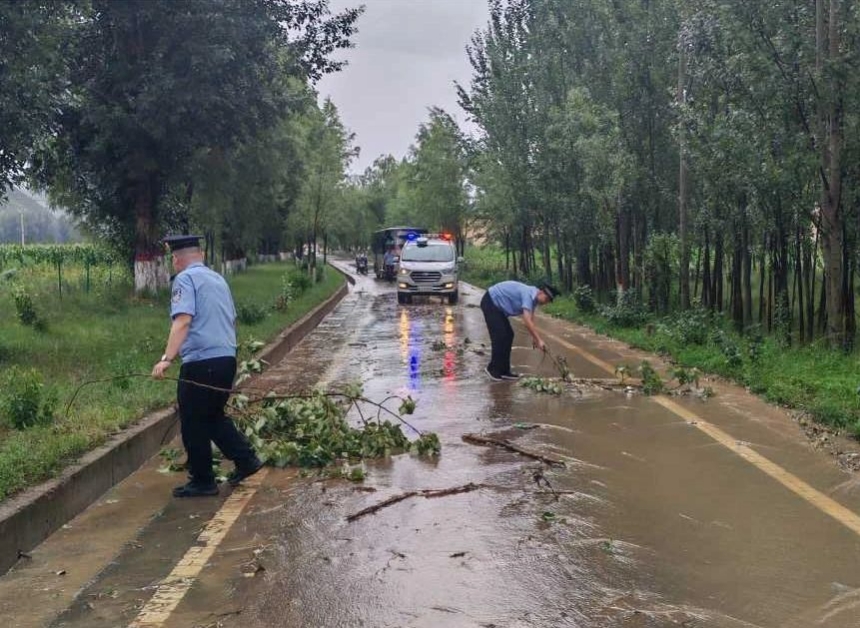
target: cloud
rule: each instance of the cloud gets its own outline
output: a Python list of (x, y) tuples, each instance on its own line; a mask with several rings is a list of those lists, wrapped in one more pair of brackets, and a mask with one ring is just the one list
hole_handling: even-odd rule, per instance
[[(356, 48), (342, 52), (337, 56), (350, 62), (342, 72), (325, 77), (318, 86), (320, 97), (330, 96), (337, 106), (345, 125), (356, 133), (356, 142), (361, 148), (361, 156), (352, 166), (353, 171), (361, 172), (381, 154), (390, 153), (399, 158), (405, 155), (413, 142), (420, 123), (426, 121), (428, 108), (432, 106), (442, 107), (460, 121), (466, 118), (457, 105), (454, 81), (469, 84), (471, 69), (465, 49), (475, 31), (485, 27), (488, 17), (487, 0), (365, 0), (366, 12), (359, 18)], [(332, 0), (332, 12), (360, 4), (344, 0)]]

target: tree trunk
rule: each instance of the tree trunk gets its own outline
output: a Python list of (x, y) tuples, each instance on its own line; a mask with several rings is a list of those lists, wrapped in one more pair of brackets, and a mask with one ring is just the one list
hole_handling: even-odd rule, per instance
[(743, 324), (745, 326), (751, 325), (753, 321), (752, 314), (752, 289), (751, 280), (752, 266), (749, 241), (749, 226), (746, 216), (746, 208), (744, 207), (742, 226), (741, 243), (742, 254), (741, 265), (741, 272)]
[(743, 255), (743, 247), (739, 240), (734, 249), (732, 259), (731, 286), (731, 308), (732, 318), (735, 328), (739, 332), (743, 332), (744, 328), (744, 307), (742, 295), (742, 277)]
[[(679, 190), (678, 194), (679, 206), (680, 268), (680, 306), (683, 311), (690, 308), (689, 275), (689, 249), (688, 226), (687, 185), (688, 171), (685, 152), (685, 133), (683, 127), (683, 121), (679, 121)], [(685, 102), (686, 64), (686, 57), (685, 44), (680, 32), (678, 42), (679, 61), (677, 95), (677, 104), (681, 108)]]
[(147, 178), (138, 183), (135, 190), (135, 240), (134, 279), (135, 293), (139, 295), (144, 294), (154, 295), (160, 289), (166, 288), (169, 282), (169, 274), (163, 249), (158, 246), (152, 194), (149, 179)]
[(705, 225), (704, 232), (704, 244), (702, 288), (702, 305), (706, 308), (711, 308), (713, 304), (711, 297), (711, 284), (710, 239), (709, 229)]
[(796, 278), (796, 286), (795, 290), (797, 297), (797, 307), (799, 322), (798, 328), (799, 332), (799, 339), (802, 345), (806, 342), (805, 314), (804, 305), (804, 275), (803, 254), (801, 242), (801, 230), (800, 225), (797, 225), (795, 234)]
[(616, 213), (616, 249), (617, 253), (616, 262), (616, 289), (620, 299), (629, 288), (630, 279), (629, 260), (629, 216), (625, 210), (618, 210)]
[(581, 246), (578, 253), (576, 265), (577, 275), (577, 283), (582, 286), (586, 285), (596, 289), (596, 286), (592, 284), (592, 275), (590, 265), (590, 254), (588, 246)]
[(550, 221), (548, 218), (544, 220), (544, 230), (542, 242), (542, 258), (546, 280), (551, 283), (553, 275), (551, 254), (550, 237)]
[(847, 338), (848, 331), (844, 315), (846, 310), (843, 256), (843, 216), (841, 210), (842, 167), (841, 163), (843, 138), (842, 119), (842, 81), (837, 70), (825, 67), (828, 63), (837, 64), (840, 53), (840, 0), (829, 0), (829, 10), (826, 15), (827, 29), (825, 34), (825, 0), (816, 0), (816, 72), (822, 88), (818, 103), (821, 192), (821, 240), (826, 279), (827, 334), (830, 346), (845, 346), (854, 340)]
[(723, 262), (723, 241), (722, 237), (717, 237), (715, 244), (715, 259), (712, 289), (712, 307), (716, 307), (718, 311), (722, 312), (724, 307), (723, 298), (723, 285), (724, 281)]
[(633, 226), (633, 257), (634, 261), (633, 276), (633, 285), (636, 292), (637, 301), (641, 303), (643, 299), (644, 283), (643, 271), (644, 261), (644, 250), (647, 233), (647, 223), (642, 211), (637, 209), (634, 215)]

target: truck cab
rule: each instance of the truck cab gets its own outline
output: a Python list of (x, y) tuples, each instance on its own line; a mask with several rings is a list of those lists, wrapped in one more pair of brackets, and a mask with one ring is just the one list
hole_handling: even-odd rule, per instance
[(457, 257), (457, 252), (452, 237), (446, 234), (410, 234), (401, 250), (397, 278), (397, 287), (398, 303), (403, 304), (410, 303), (413, 295), (436, 295), (448, 300), (449, 304), (457, 304), (459, 297), (458, 268), (463, 259)]

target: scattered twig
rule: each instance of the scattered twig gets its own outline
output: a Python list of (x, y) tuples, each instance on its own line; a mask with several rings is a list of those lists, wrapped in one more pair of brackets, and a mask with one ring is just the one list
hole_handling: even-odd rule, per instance
[(462, 440), (470, 444), (485, 445), (492, 445), (504, 448), (510, 451), (515, 452), (530, 458), (541, 461), (551, 466), (566, 466), (563, 460), (542, 455), (525, 449), (512, 443), (508, 439), (502, 440), (470, 433), (462, 436)]

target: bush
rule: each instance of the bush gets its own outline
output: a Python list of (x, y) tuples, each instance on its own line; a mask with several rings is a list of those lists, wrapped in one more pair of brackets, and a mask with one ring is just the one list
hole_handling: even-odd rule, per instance
[(590, 314), (596, 312), (597, 306), (591, 286), (585, 285), (579, 285), (573, 292), (573, 297), (578, 310), (583, 313)]
[(313, 284), (312, 278), (310, 276), (307, 272), (292, 270), (286, 274), (286, 281), (291, 287), (293, 291), (293, 298), (298, 297), (308, 290)]
[(39, 316), (35, 308), (32, 297), (25, 287), (19, 285), (14, 288), (13, 295), (17, 316), (20, 322), (26, 326), (32, 327), (38, 331), (43, 331), (46, 327), (45, 321)]
[(57, 401), (54, 394), (46, 391), (41, 374), (34, 369), (24, 369), (17, 367), (11, 367), (3, 377), (3, 387), (0, 393), (0, 413), (7, 424), (16, 429), (23, 429), (31, 426), (48, 424), (53, 421)]
[(712, 324), (712, 315), (708, 310), (701, 308), (697, 309), (693, 309), (682, 312), (668, 322), (667, 331), (670, 335), (684, 345), (696, 345), (700, 346), (706, 344), (708, 337), (708, 332), (709, 328)]
[(638, 369), (641, 377), (643, 393), (649, 396), (659, 394), (664, 391), (664, 384), (660, 376), (648, 361), (642, 361)]
[(722, 329), (717, 329), (712, 332), (711, 340), (721, 351), (725, 359), (725, 364), (729, 369), (734, 370), (740, 368), (743, 364), (743, 358), (739, 347), (736, 341), (732, 338)]
[(623, 295), (619, 302), (614, 306), (602, 306), (599, 313), (612, 325), (619, 327), (638, 327), (645, 323), (648, 319), (648, 314), (645, 310), (638, 302), (634, 291), (628, 289)]
[(293, 300), (293, 291), (292, 287), (288, 281), (286, 276), (283, 276), (282, 287), (280, 292), (275, 299), (274, 305), (274, 309), (279, 312), (283, 312), (287, 310), (291, 301)]
[(253, 325), (258, 323), (265, 319), (268, 314), (266, 307), (250, 302), (236, 302), (237, 320), (244, 325)]

